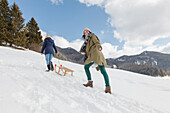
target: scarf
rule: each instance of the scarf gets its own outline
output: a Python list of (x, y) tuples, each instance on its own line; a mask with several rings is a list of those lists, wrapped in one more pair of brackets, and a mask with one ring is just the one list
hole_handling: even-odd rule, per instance
[(85, 40), (80, 50), (81, 55), (82, 54), (86, 54), (86, 47), (90, 34), (91, 33), (87, 34), (85, 37)]
[(90, 33), (85, 36), (85, 40), (80, 50), (80, 53), (84, 55), (84, 63), (88, 57), (86, 53), (86, 47), (89, 37), (91, 33)]

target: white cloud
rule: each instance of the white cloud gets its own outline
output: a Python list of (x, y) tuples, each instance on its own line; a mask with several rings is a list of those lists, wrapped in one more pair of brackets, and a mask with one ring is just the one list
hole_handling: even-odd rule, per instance
[(42, 40), (44, 40), (47, 35), (47, 33), (42, 30), (40, 30), (42, 36)]
[(112, 58), (116, 56), (117, 52), (117, 46), (114, 46), (109, 43), (103, 43), (102, 46), (103, 49), (102, 50), (103, 53), (106, 58)]
[(124, 40), (125, 43), (122, 50), (117, 51), (121, 56), (122, 52), (125, 54), (132, 54), (146, 49), (155, 48), (155, 50), (163, 51), (169, 53), (166, 49), (166, 48), (169, 48), (168, 43), (165, 48), (165, 49), (160, 49), (164, 47), (160, 46), (155, 46), (153, 45), (154, 41), (161, 38), (170, 37), (170, 12), (169, 14), (170, 8), (170, 0), (99, 0), (98, 2), (94, 2), (98, 0), (78, 0), (82, 3), (84, 3), (88, 6), (94, 6), (92, 5), (102, 6), (107, 14), (109, 15), (108, 20), (109, 23), (115, 28), (117, 28), (113, 31), (114, 33), (114, 37), (117, 38), (120, 42)]
[(169, 53), (170, 55), (170, 43), (167, 44), (167, 45), (160, 47), (162, 52), (167, 53)]
[[(80, 48), (82, 45), (84, 41), (80, 39), (76, 39), (76, 40), (70, 42), (63, 37), (59, 36), (55, 36), (57, 35), (53, 36), (52, 37), (53, 41), (54, 40), (56, 46), (63, 48), (65, 48), (69, 47), (73, 48), (78, 51), (80, 50)], [(41, 30), (40, 29), (41, 33), (41, 34), (43, 38), (42, 39), (44, 40), (47, 34), (45, 31)]]
[(87, 5), (87, 6), (91, 6), (95, 5), (102, 6), (104, 1), (106, 0), (80, 0), (78, 1)]
[(170, 20), (167, 18), (170, 18), (169, 9), (170, 11), (170, 1), (166, 0), (139, 0), (132, 1), (134, 0), (129, 1), (125, 0), (108, 0), (105, 5), (105, 9), (106, 13), (110, 15), (111, 19), (111, 25), (115, 27), (116, 27), (116, 32), (121, 35), (118, 37), (115, 37), (121, 40), (130, 41), (134, 41), (134, 40), (138, 43), (145, 46), (152, 45), (153, 42), (159, 38), (164, 37), (170, 36)]
[(63, 48), (71, 47), (78, 51), (80, 50), (80, 48), (82, 45), (84, 41), (80, 39), (76, 39), (76, 40), (70, 42), (63, 37), (58, 36), (54, 36), (52, 37), (55, 42), (55, 45), (60, 47)]
[(52, 4), (54, 4), (59, 5), (57, 4), (61, 3), (63, 4), (63, 0), (51, 0)]

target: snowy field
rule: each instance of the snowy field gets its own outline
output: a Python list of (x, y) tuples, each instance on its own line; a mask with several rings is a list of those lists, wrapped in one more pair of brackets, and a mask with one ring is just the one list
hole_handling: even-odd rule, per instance
[[(60, 76), (53, 72), (45, 72), (46, 68), (46, 64), (44, 55), (31, 51), (27, 50), (23, 51), (10, 48), (6, 47), (0, 47), (0, 113), (170, 113), (170, 78), (167, 77), (163, 78), (156, 78), (134, 73), (116, 69), (106, 69), (110, 78), (111, 86), (112, 90), (112, 94), (105, 94), (103, 89), (105, 89), (103, 76), (93, 68), (91, 68), (92, 77), (94, 81), (94, 88), (85, 88), (82, 84), (87, 82), (86, 77), (84, 70), (83, 65), (76, 64), (65, 61), (60, 60), (60, 64), (64, 66), (74, 70), (74, 75), (72, 78), (69, 73), (65, 76)], [(58, 64), (58, 60), (53, 58), (53, 62)]]

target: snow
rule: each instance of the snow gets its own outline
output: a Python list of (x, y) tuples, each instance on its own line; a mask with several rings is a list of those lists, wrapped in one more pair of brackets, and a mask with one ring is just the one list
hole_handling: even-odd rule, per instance
[(140, 65), (141, 64), (140, 61), (137, 60), (135, 63), (135, 64)]
[(126, 61), (123, 59), (117, 59), (118, 61), (122, 62)]
[[(110, 78), (111, 86), (112, 90), (112, 94), (105, 94), (104, 91), (105, 87), (103, 78), (100, 72), (96, 72), (95, 68), (91, 68), (92, 77), (94, 81), (94, 88), (85, 88), (82, 84), (87, 82), (86, 77), (84, 70), (83, 65), (81, 65), (65, 61), (59, 61), (62, 65), (71, 69), (75, 71), (72, 78), (69, 73), (65, 76), (60, 76), (53, 72), (45, 72), (46, 68), (45, 59), (44, 55), (28, 50), (23, 51), (10, 48), (6, 47), (0, 47), (0, 113), (170, 113), (170, 78), (168, 77), (162, 78), (158, 77), (156, 78), (134, 73), (116, 69), (106, 69)], [(58, 59), (53, 58), (53, 63), (58, 63)]]
[(154, 61), (154, 65), (158, 65), (158, 63), (155, 59)]

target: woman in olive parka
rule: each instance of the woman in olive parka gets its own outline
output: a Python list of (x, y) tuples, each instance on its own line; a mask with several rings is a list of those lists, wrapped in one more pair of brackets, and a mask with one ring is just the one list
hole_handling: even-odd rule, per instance
[(84, 32), (83, 30), (84, 38), (85, 42), (84, 43), (80, 50), (80, 52), (81, 52), (85, 53), (85, 57), (86, 56), (84, 60), (85, 61), (84, 65), (85, 64), (84, 68), (87, 76), (88, 82), (87, 84), (82, 84), (86, 87), (93, 87), (93, 82), (91, 78), (91, 75), (89, 70), (90, 66), (94, 65), (92, 64), (96, 64), (99, 66), (95, 69), (100, 69), (100, 70), (104, 77), (106, 87), (105, 92), (106, 93), (110, 93), (111, 95), (111, 89), (109, 81), (109, 78), (107, 73), (105, 69), (105, 67), (107, 64), (103, 54), (101, 51), (102, 50), (102, 46), (101, 46), (99, 38), (93, 33), (91, 33), (90, 29), (86, 28), (85, 28)]

